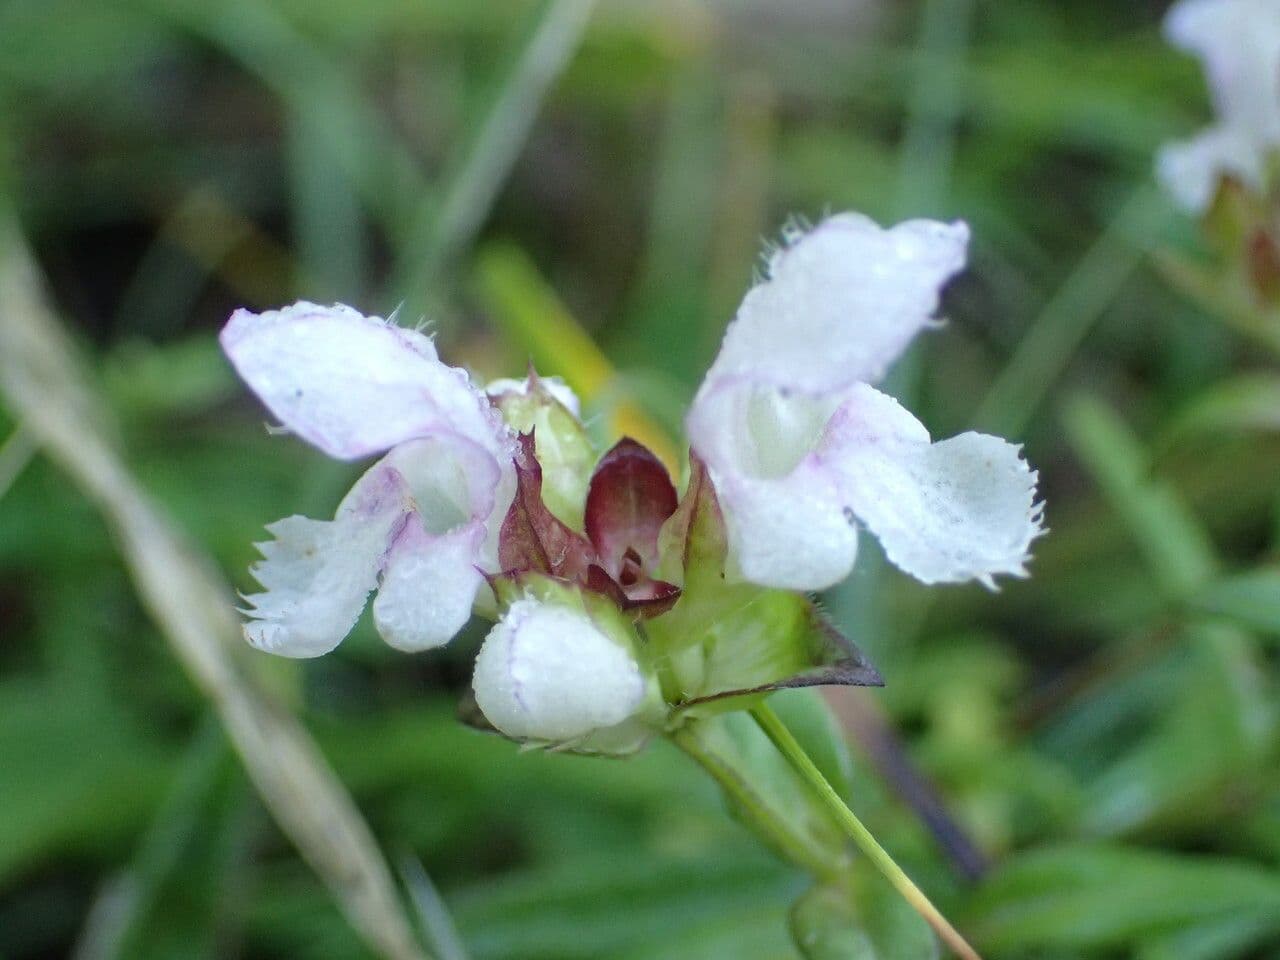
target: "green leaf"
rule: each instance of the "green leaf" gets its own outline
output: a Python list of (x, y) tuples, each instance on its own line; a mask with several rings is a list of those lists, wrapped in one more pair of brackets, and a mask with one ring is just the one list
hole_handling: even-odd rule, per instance
[(1237, 376), (1198, 392), (1171, 420), (1162, 433), (1156, 445), (1157, 449), (1163, 451), (1181, 442), (1227, 432), (1280, 432), (1280, 377), (1266, 374)]
[(849, 891), (830, 886), (816, 886), (799, 899), (792, 908), (790, 922), (793, 939), (806, 960), (933, 960), (939, 956), (937, 943), (926, 922), (881, 878), (861, 868), (852, 874), (853, 890)]
[(972, 919), (981, 945), (991, 952), (1021, 951), (1057, 947), (1078, 949), (1132, 949), (1147, 938), (1160, 937), (1179, 929), (1188, 930), (1229, 921), (1270, 918), (1266, 933), (1280, 930), (1280, 874), (1243, 862), (1205, 857), (1189, 857), (1100, 844), (1076, 844), (1028, 853), (1011, 860), (974, 897)]
[(1190, 601), (1196, 611), (1228, 617), (1241, 626), (1267, 635), (1273, 639), (1280, 638), (1280, 568), (1266, 567), (1218, 580), (1208, 585)]
[(1084, 804), (1086, 829), (1093, 834), (1115, 835), (1157, 825), (1200, 831), (1215, 812), (1229, 817), (1237, 795), (1247, 795), (1266, 774), (1276, 726), (1275, 707), (1259, 659), (1248, 638), (1223, 625), (1201, 625), (1187, 632), (1188, 656), (1176, 686), (1176, 695), (1148, 735), (1088, 784)]
[(1149, 476), (1145, 453), (1122, 420), (1100, 401), (1080, 396), (1070, 406), (1065, 417), (1070, 441), (1087, 468), (1145, 556), (1153, 576), (1168, 599), (1183, 599), (1212, 577), (1217, 562), (1207, 535), (1173, 490)]

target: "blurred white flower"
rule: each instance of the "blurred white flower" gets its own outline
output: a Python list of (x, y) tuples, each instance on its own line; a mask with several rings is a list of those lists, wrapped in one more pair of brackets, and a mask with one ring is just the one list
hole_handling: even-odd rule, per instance
[(619, 637), (610, 636), (580, 608), (525, 598), (513, 602), (485, 639), (476, 661), (473, 684), (477, 704), (491, 724), (507, 736), (534, 741), (566, 742), (623, 722), (639, 709), (646, 697), (646, 680), (633, 654)]
[(1218, 121), (1193, 139), (1164, 146), (1157, 157), (1158, 176), (1179, 204), (1191, 212), (1202, 212), (1211, 204), (1222, 176), (1233, 177), (1256, 191), (1263, 188), (1268, 154), (1280, 145), (1280, 3), (1275, 0), (1180, 0), (1170, 8), (1163, 27), (1170, 43), (1198, 57), (1203, 63)]
[(316, 657), (334, 648), (352, 628), (372, 590), (379, 589), (373, 612), (378, 631), (389, 644), (408, 651), (443, 645), (466, 623), (485, 571), (497, 572), (497, 530), (514, 493), (513, 442), (500, 417), (463, 371), (443, 365), (428, 337), (338, 304), (328, 308), (303, 302), (260, 314), (237, 310), (221, 333), (221, 344), (237, 371), (286, 428), (335, 458), (350, 459), (391, 451), (359, 479), (330, 522), (291, 516), (267, 527), (276, 539), (258, 545), (264, 559), (251, 570), (265, 591), (247, 597), (246, 639), (263, 650), (291, 657)]
[(765, 586), (810, 590), (828, 587), (849, 575), (856, 556), (858, 520), (876, 534), (892, 563), (926, 583), (978, 580), (992, 587), (995, 574), (1025, 575), (1028, 546), (1041, 530), (1035, 499), (1036, 477), (1013, 445), (994, 437), (969, 432), (937, 444), (908, 410), (871, 387), (934, 315), (942, 286), (964, 267), (969, 230), (965, 224), (912, 220), (887, 230), (862, 215), (848, 213), (830, 218), (772, 255), (766, 278), (747, 294), (690, 411), (687, 426), (692, 448), (706, 463), (724, 514), (735, 574)]

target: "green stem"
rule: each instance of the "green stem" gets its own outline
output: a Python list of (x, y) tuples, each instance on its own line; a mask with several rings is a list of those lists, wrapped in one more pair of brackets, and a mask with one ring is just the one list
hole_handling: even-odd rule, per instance
[(763, 731), (864, 854), (958, 956), (967, 960), (982, 960), (979, 955), (937, 909), (877, 841), (834, 789), (781, 720), (765, 702), (751, 709), (752, 716)]
[(817, 847), (798, 831), (792, 828), (780, 813), (770, 808), (767, 802), (752, 788), (751, 784), (703, 738), (699, 724), (694, 722), (672, 733), (670, 739), (706, 771), (735, 803), (739, 814), (756, 832), (786, 858), (826, 882), (839, 885), (844, 881), (847, 864), (841, 857), (832, 856), (832, 852)]

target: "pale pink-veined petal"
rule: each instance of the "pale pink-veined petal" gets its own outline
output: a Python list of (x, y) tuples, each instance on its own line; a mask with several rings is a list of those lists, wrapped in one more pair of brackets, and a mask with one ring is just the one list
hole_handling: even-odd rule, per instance
[(400, 443), (444, 428), (459, 433), (496, 452), (504, 441), (500, 419), (463, 371), (442, 364), (429, 338), (375, 317), (367, 317), (344, 305), (327, 307), (301, 301), (284, 309), (255, 314), (245, 310), (236, 310), (221, 333), (221, 345), (237, 371), (284, 426), (334, 458), (353, 459), (384, 451)]
[(966, 224), (913, 220), (885, 229), (861, 214), (845, 213), (827, 219), (774, 254), (767, 265), (767, 277), (747, 294), (725, 335), (721, 350), (706, 378), (704, 390), (722, 378), (746, 375), (763, 382), (815, 391), (838, 389), (855, 382), (878, 380), (937, 311), (941, 287), (964, 266), (969, 232)]
[(489, 573), (498, 572), (497, 545), (501, 524), (514, 497), (515, 475), (511, 447), (505, 447), (496, 455), (459, 433), (443, 431), (429, 437), (403, 444), (386, 457), (406, 479), (428, 532), (438, 535), (470, 523), (483, 524), (485, 534), (473, 563)]

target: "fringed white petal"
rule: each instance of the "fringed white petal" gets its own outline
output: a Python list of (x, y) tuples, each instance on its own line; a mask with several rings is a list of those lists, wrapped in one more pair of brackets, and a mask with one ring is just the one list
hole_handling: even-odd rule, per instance
[(895, 401), (865, 385), (855, 389), (830, 422), (818, 453), (838, 476), (844, 500), (855, 515), (877, 536), (891, 562), (924, 583), (958, 582), (976, 579), (993, 588), (995, 575), (1025, 576), (1029, 545), (1042, 532), (1040, 511), (1034, 500), (1037, 475), (1022, 458), (1018, 447), (995, 437), (970, 432), (933, 444), (923, 426)]
[(639, 708), (645, 697), (645, 680), (633, 653), (600, 629), (581, 610), (525, 599), (515, 602), (488, 635), (477, 658), (473, 683), (477, 703), (485, 716), (499, 730), (511, 737), (548, 742), (565, 742), (623, 722)]
[(937, 311), (941, 287), (964, 266), (969, 232), (966, 224), (913, 220), (885, 230), (864, 215), (846, 213), (831, 217), (775, 253), (768, 263), (766, 278), (748, 293), (726, 333), (720, 353), (707, 376), (704, 390), (722, 378), (744, 375), (780, 386), (816, 391), (837, 389), (858, 381), (877, 381)]
[(457, 432), (496, 452), (502, 444), (505, 431), (483, 394), (472, 385), (464, 372), (440, 363), (430, 339), (376, 317), (367, 317), (344, 305), (325, 307), (303, 301), (280, 310), (255, 314), (245, 310), (236, 310), (221, 333), (221, 345), (238, 372), (285, 427), (332, 456), (349, 460), (386, 450), (399, 443), (443, 428)]
[(341, 504), (333, 522), (291, 517), (269, 528), (279, 539), (261, 546), (265, 560), (252, 570), (266, 590), (251, 597), (245, 634), (255, 646), (290, 657), (317, 656), (334, 648), (353, 627), (371, 590), (379, 589), (374, 605), (375, 625), (388, 644), (403, 650), (421, 650), (446, 644), (467, 621), (483, 578), (479, 568), (496, 573), (495, 562), (485, 559), (485, 544), (490, 528), (501, 522), (497, 507), (504, 490), (504, 473), (496, 459), (479, 445), (455, 433), (443, 432), (401, 444), (364, 474)]
[(243, 634), (252, 645), (270, 653), (293, 658), (317, 657), (334, 649), (354, 626), (377, 579), (390, 539), (402, 523), (407, 509), (407, 491), (398, 473), (380, 464), (368, 472), (350, 493), (333, 521), (321, 521), (293, 515), (266, 527), (275, 539), (257, 545), (264, 559), (250, 569), (264, 591), (244, 597), (249, 606)]

